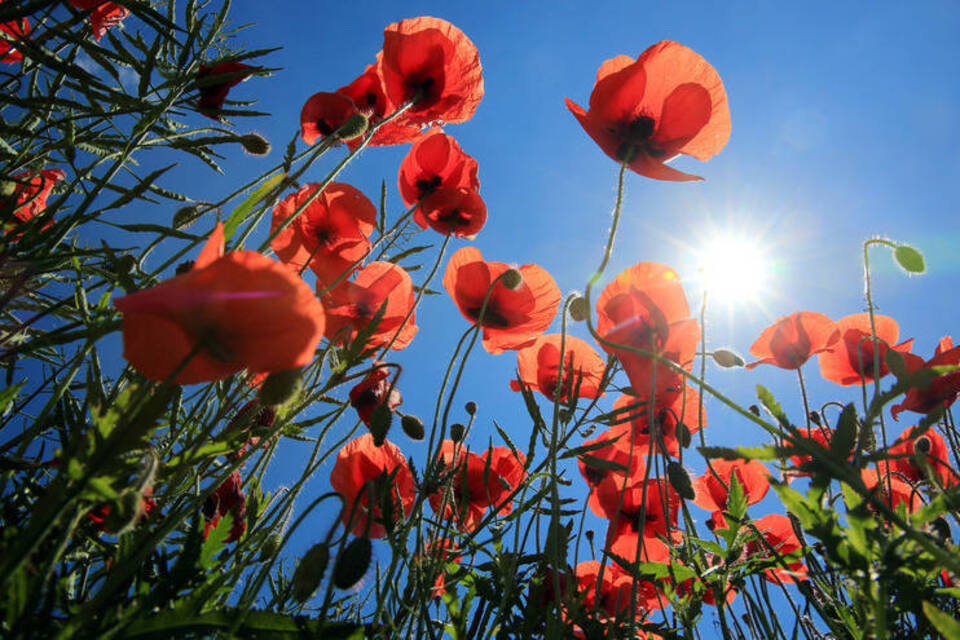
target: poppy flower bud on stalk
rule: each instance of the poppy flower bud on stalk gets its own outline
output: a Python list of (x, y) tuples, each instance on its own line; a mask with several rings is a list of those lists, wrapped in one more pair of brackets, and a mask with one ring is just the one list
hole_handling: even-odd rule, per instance
[(585, 321), (589, 318), (590, 312), (589, 306), (585, 298), (581, 296), (574, 299), (570, 304), (568, 308), (571, 317), (574, 321), (581, 322)]
[(466, 429), (463, 424), (459, 423), (455, 423), (451, 425), (450, 430), (451, 439), (455, 442), (461, 442), (464, 438)]
[(310, 599), (319, 587), (329, 561), (329, 550), (327, 545), (321, 542), (310, 548), (302, 558), (295, 571), (292, 581), (292, 595), (295, 600), (302, 603)]
[(248, 133), (240, 137), (240, 142), (246, 152), (255, 156), (265, 156), (269, 154), (271, 150), (271, 146), (268, 140), (260, 134), (254, 133)]
[(200, 208), (196, 205), (190, 205), (178, 209), (174, 214), (172, 221), (172, 225), (174, 229), (183, 229), (189, 227), (200, 215)]
[(716, 364), (724, 368), (744, 367), (745, 361), (740, 356), (731, 350), (727, 349), (718, 349), (713, 352), (713, 358)]
[(261, 386), (258, 396), (258, 400), (265, 405), (272, 406), (283, 405), (293, 397), (299, 386), (302, 376), (301, 369), (297, 368), (269, 374)]
[(468, 415), (472, 416), (476, 414), (478, 407), (476, 402), (472, 401), (468, 401), (465, 405), (465, 410)]
[(412, 439), (418, 441), (423, 439), (425, 434), (423, 422), (416, 416), (410, 415), (402, 415), (401, 420), (401, 427), (405, 434)]
[(351, 541), (337, 558), (333, 570), (333, 584), (339, 589), (348, 589), (359, 583), (368, 570), (372, 555), (372, 544), (369, 537), (361, 536)]

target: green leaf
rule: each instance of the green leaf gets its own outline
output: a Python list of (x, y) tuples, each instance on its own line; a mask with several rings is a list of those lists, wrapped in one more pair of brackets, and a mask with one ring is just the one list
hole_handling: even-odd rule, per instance
[(225, 241), (229, 239), (242, 222), (246, 220), (256, 205), (262, 201), (279, 183), (287, 177), (287, 173), (281, 173), (264, 182), (264, 183), (252, 192), (250, 196), (237, 207), (233, 211), (223, 224)]
[(777, 420), (782, 427), (789, 427), (790, 423), (780, 404), (776, 400), (770, 391), (761, 385), (757, 385), (757, 394), (759, 399), (763, 405)]
[(941, 633), (946, 640), (960, 640), (960, 621), (958, 621), (952, 616), (940, 610), (928, 601), (923, 601), (922, 606), (924, 613), (933, 626)]
[(909, 273), (921, 274), (925, 272), (925, 263), (923, 255), (916, 249), (907, 245), (899, 245), (894, 250), (894, 258), (899, 266)]
[(627, 470), (626, 466), (611, 460), (604, 459), (593, 456), (589, 454), (583, 454), (579, 457), (587, 467), (604, 471), (611, 471), (626, 472)]
[(0, 391), (0, 415), (5, 414), (8, 407), (16, 398), (20, 391), (26, 383), (28, 381), (25, 380), (8, 387)]
[(736, 522), (741, 522), (746, 514), (748, 503), (744, 490), (736, 474), (735, 470), (731, 470), (730, 477), (728, 481), (729, 490), (727, 504), (727, 511)]
[(234, 517), (233, 513), (229, 512), (219, 518), (215, 526), (211, 527), (208, 531), (207, 536), (201, 547), (200, 557), (198, 562), (200, 567), (204, 570), (208, 570), (212, 568), (214, 556), (223, 549), (226, 540), (229, 536), (233, 525)]
[(849, 456), (852, 450), (857, 437), (857, 416), (855, 407), (853, 403), (849, 403), (844, 408), (838, 419), (837, 426), (830, 442), (830, 452), (842, 460), (846, 460)]

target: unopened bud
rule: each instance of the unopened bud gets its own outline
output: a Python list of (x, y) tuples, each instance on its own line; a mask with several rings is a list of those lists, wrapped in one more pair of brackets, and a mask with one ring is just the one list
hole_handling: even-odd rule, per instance
[(178, 209), (173, 216), (172, 225), (174, 229), (182, 229), (189, 226), (198, 219), (201, 214), (200, 208), (196, 205), (190, 205)]
[(688, 448), (691, 443), (692, 437), (690, 429), (683, 423), (678, 423), (676, 429), (676, 437), (681, 448)]
[(455, 442), (461, 442), (464, 438), (466, 429), (463, 424), (459, 423), (455, 423), (450, 426), (450, 431), (451, 439)]
[(522, 274), (516, 269), (511, 268), (503, 274), (501, 281), (502, 283), (507, 289), (514, 290), (518, 288), (522, 284), (523, 280)]
[(408, 437), (414, 440), (423, 440), (425, 433), (423, 422), (417, 416), (409, 415), (403, 415), (401, 419), (401, 428)]
[(368, 570), (372, 555), (372, 543), (368, 537), (364, 536), (353, 539), (336, 559), (333, 571), (333, 585), (340, 589), (348, 589), (359, 583)]
[(472, 416), (476, 414), (478, 407), (477, 403), (473, 401), (468, 401), (465, 405), (465, 410), (468, 415)]
[(240, 142), (245, 151), (250, 154), (256, 156), (264, 156), (269, 154), (271, 150), (271, 146), (268, 140), (260, 134), (254, 133), (248, 133), (240, 137)]
[(742, 367), (745, 363), (742, 357), (733, 351), (728, 349), (717, 349), (712, 353), (715, 363), (724, 368)]
[(361, 113), (355, 113), (348, 118), (344, 123), (336, 132), (337, 137), (342, 140), (350, 140), (361, 136), (367, 131), (369, 123), (368, 118)]
[(370, 418), (369, 430), (373, 437), (374, 445), (378, 447), (383, 444), (391, 426), (393, 414), (389, 407), (387, 402), (383, 402), (375, 407)]
[(282, 534), (278, 533), (273, 533), (266, 538), (260, 548), (259, 559), (261, 561), (269, 561), (278, 550), (282, 542), (283, 538)]
[(302, 377), (301, 368), (293, 369), (270, 373), (262, 384), (257, 398), (262, 404), (273, 406), (283, 405), (293, 397), (297, 390)]
[(931, 443), (929, 438), (924, 435), (917, 438), (914, 444), (914, 448), (916, 452), (925, 454), (930, 452), (931, 447)]
[(695, 495), (690, 478), (687, 472), (680, 463), (673, 461), (669, 461), (667, 468), (668, 480), (678, 495), (687, 500), (693, 500)]
[(292, 595), (295, 600), (302, 603), (310, 599), (319, 587), (329, 561), (329, 550), (327, 545), (321, 542), (311, 547), (301, 559), (295, 571), (292, 581)]
[(590, 310), (587, 302), (584, 297), (576, 297), (570, 304), (568, 308), (570, 316), (574, 321), (581, 322), (587, 320), (590, 314)]
[(810, 411), (808, 415), (809, 420), (818, 427), (822, 426), (822, 421), (820, 415), (817, 411)]
[(749, 411), (754, 415), (758, 417), (761, 415), (760, 407), (754, 404), (749, 406)]

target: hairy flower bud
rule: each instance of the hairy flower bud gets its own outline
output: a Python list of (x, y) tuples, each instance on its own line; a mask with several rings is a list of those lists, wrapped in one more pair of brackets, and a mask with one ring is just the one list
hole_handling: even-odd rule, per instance
[(422, 422), (417, 416), (409, 415), (403, 415), (401, 419), (401, 428), (407, 436), (414, 440), (423, 440), (425, 433), (424, 426)]
[(300, 368), (270, 373), (262, 384), (257, 398), (262, 404), (272, 406), (283, 405), (293, 397), (299, 386), (302, 376)]
[(518, 288), (522, 284), (523, 280), (522, 274), (516, 269), (511, 268), (503, 274), (501, 281), (502, 283), (507, 289), (514, 290)]
[(465, 435), (466, 430), (463, 424), (459, 423), (455, 423), (450, 426), (450, 433), (451, 439), (455, 442), (461, 442)]
[(718, 365), (724, 368), (742, 367), (745, 363), (742, 357), (731, 350), (727, 349), (718, 349), (713, 352), (713, 359)]
[(245, 151), (250, 154), (256, 156), (264, 156), (269, 154), (271, 150), (271, 146), (268, 140), (260, 134), (254, 133), (248, 133), (240, 137), (240, 142)]
[(372, 544), (369, 538), (364, 535), (351, 541), (337, 558), (334, 565), (332, 578), (334, 586), (340, 589), (348, 589), (359, 583), (368, 570), (372, 555)]
[(468, 415), (472, 416), (476, 414), (478, 407), (477, 403), (473, 401), (468, 401), (465, 405), (465, 410)]
[(292, 595), (295, 600), (302, 603), (310, 599), (319, 587), (329, 561), (329, 550), (327, 545), (322, 542), (316, 544), (307, 551), (298, 564), (292, 579)]
[(589, 306), (585, 298), (580, 296), (572, 300), (568, 308), (571, 317), (574, 321), (581, 322), (586, 320), (589, 318), (590, 312)]
[(174, 214), (172, 221), (172, 225), (174, 229), (183, 229), (188, 227), (199, 218), (201, 214), (199, 206), (195, 205), (190, 205), (178, 209)]
[(368, 128), (369, 123), (368, 119), (364, 114), (356, 113), (351, 115), (337, 131), (336, 134), (340, 140), (351, 140), (359, 137), (365, 134)]

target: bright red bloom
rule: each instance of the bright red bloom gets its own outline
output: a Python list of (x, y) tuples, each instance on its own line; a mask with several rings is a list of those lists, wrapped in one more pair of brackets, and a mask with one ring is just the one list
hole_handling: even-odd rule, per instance
[[(895, 512), (901, 504), (906, 505), (907, 513), (913, 514), (925, 505), (918, 489), (895, 474), (883, 473), (883, 465), (881, 465), (879, 475), (877, 469), (862, 469), (861, 478), (867, 489)], [(877, 510), (874, 506), (868, 503), (868, 507), (872, 510)]]
[(682, 423), (691, 435), (697, 432), (707, 424), (706, 411), (700, 407), (700, 395), (693, 387), (687, 386), (685, 392), (664, 392), (657, 397), (654, 408), (655, 429), (651, 430), (649, 422), (650, 414), (647, 399), (623, 393), (614, 403), (613, 410), (621, 412), (616, 415), (617, 422), (611, 427), (611, 433), (623, 434), (621, 441), (627, 447), (630, 441), (630, 430), (633, 429), (634, 447), (642, 451), (644, 456), (648, 453), (652, 443), (657, 452), (664, 452), (673, 457), (679, 456), (680, 444), (678, 437), (678, 428)]
[[(337, 90), (337, 93), (350, 98), (358, 111), (367, 117), (370, 126), (374, 126), (395, 110), (396, 106), (387, 97), (384, 91), (379, 70), (382, 52), (377, 55), (377, 64), (369, 65), (363, 74), (347, 86)], [(411, 123), (398, 119), (381, 126), (374, 135), (369, 144), (373, 146), (395, 145), (413, 142), (422, 136), (420, 124)], [(347, 142), (349, 147), (358, 143), (359, 139)]]
[[(65, 178), (66, 174), (62, 170), (56, 169), (45, 169), (38, 172), (28, 171), (21, 172), (13, 176), (10, 181), (14, 183), (12, 195), (8, 198), (0, 197), (0, 210), (10, 206), (13, 207), (13, 216), (21, 221), (25, 222), (41, 214), (46, 210), (48, 198), (54, 186)], [(44, 229), (52, 223), (52, 219), (45, 224)]]
[[(411, 277), (401, 266), (387, 262), (371, 262), (357, 273), (355, 280), (345, 280), (321, 297), (327, 316), (327, 337), (333, 341), (338, 335), (345, 340), (354, 338), (357, 332), (369, 324), (382, 305), (386, 303), (384, 312), (379, 323), (367, 342), (368, 346), (377, 347), (388, 344), (393, 339), (392, 348), (398, 350), (406, 348), (412, 340), (418, 329), (414, 310), (415, 297)], [(410, 317), (403, 323), (409, 312)]]
[(24, 17), (17, 20), (11, 21), (6, 23), (0, 24), (0, 30), (4, 35), (0, 37), (0, 63), (6, 63), (10, 64), (18, 62), (23, 59), (23, 55), (18, 49), (16, 45), (7, 40), (8, 37), (13, 40), (27, 40), (31, 30), (28, 18)]
[(357, 385), (349, 392), (349, 399), (351, 404), (356, 410), (363, 423), (369, 426), (374, 410), (379, 406), (385, 403), (390, 411), (394, 411), (402, 402), (402, 396), (399, 390), (393, 387), (389, 368), (379, 365), (383, 363), (374, 363), (374, 369)]
[(409, 207), (441, 188), (462, 188), (476, 192), (480, 187), (477, 161), (465, 153), (454, 138), (446, 134), (440, 129), (431, 129), (420, 139), (414, 143), (401, 165), (398, 176), (399, 189), (405, 205)]
[(420, 227), (425, 229), (429, 227), (444, 235), (450, 234), (472, 241), (485, 224), (487, 213), (486, 206), (482, 198), (476, 192), (463, 188), (441, 188), (425, 197), (414, 213), (413, 219)]
[[(960, 392), (960, 370), (942, 375), (934, 379), (924, 388), (913, 388), (906, 393), (903, 403), (891, 407), (891, 413), (895, 420), (900, 412), (906, 410), (926, 414), (941, 406), (945, 409), (951, 406)], [(905, 363), (909, 372), (914, 373), (923, 368), (951, 365), (960, 365), (960, 347), (954, 347), (952, 337), (946, 336), (940, 340), (933, 358), (925, 362), (918, 356), (911, 354), (904, 354)]]
[[(825, 448), (829, 449), (833, 433), (828, 427), (822, 426), (815, 426), (808, 428), (798, 428), (802, 438), (811, 440), (816, 442)], [(793, 455), (789, 457), (792, 465), (798, 469), (789, 471), (784, 474), (789, 481), (794, 477), (805, 477), (810, 475), (809, 472), (799, 469), (802, 466), (811, 462), (812, 458), (810, 455)]]
[(312, 144), (319, 138), (324, 138), (339, 129), (350, 117), (359, 112), (356, 106), (350, 98), (339, 93), (319, 92), (310, 97), (303, 106), (300, 117), (301, 129), (301, 136), (305, 143)]
[[(886, 352), (899, 338), (899, 328), (895, 320), (889, 317), (874, 314), (878, 351), (875, 355), (869, 315), (864, 313), (847, 316), (836, 323), (841, 336), (840, 340), (830, 350), (820, 353), (818, 358), (822, 377), (838, 384), (845, 386), (865, 384), (874, 381), (874, 369), (876, 365), (881, 378), (889, 373), (885, 360)], [(911, 339), (892, 347), (896, 351), (907, 354), (910, 350), (913, 340)]]
[(215, 113), (223, 108), (223, 104), (231, 88), (248, 78), (256, 68), (239, 62), (224, 62), (212, 66), (200, 65), (197, 75), (197, 83), (200, 95), (197, 104), (197, 109), (204, 115), (213, 119), (220, 120), (219, 114)]
[(346, 444), (338, 453), (335, 465), (330, 477), (331, 487), (345, 498), (345, 503), (342, 518), (345, 525), (350, 525), (351, 510), (353, 514), (351, 532), (358, 536), (366, 534), (369, 538), (383, 538), (387, 532), (384, 523), (385, 516), (403, 520), (410, 514), (416, 495), (414, 480), (404, 456), (394, 444), (386, 441), (379, 447), (375, 446), (372, 435), (367, 433)]
[(217, 527), (221, 518), (229, 513), (233, 516), (230, 532), (224, 543), (238, 541), (245, 531), (246, 521), (245, 515), (246, 497), (242, 492), (242, 478), (239, 471), (235, 470), (205, 501), (202, 510), (206, 522), (203, 535), (205, 540), (212, 529)]
[[(469, 531), (475, 529), (482, 520), (488, 508), (500, 505), (507, 497), (525, 478), (525, 458), (521, 452), (516, 455), (506, 447), (493, 447), (480, 455), (466, 451), (464, 445), (447, 440), (442, 443), (440, 457), (449, 474), (449, 492), (445, 487), (429, 496), (431, 507), (438, 513), (444, 508), (444, 518), (454, 518), (460, 528)], [(497, 513), (503, 514), (511, 512), (513, 502), (506, 502)]]
[(957, 482), (957, 478), (949, 466), (949, 453), (945, 439), (931, 427), (919, 435), (912, 435), (916, 427), (908, 427), (887, 450), (890, 455), (899, 457), (885, 461), (885, 465), (889, 465), (889, 471), (899, 473), (911, 482), (917, 482), (927, 478), (919, 462), (925, 458), (932, 468), (940, 483), (949, 486)]
[(648, 48), (636, 60), (624, 55), (605, 61), (599, 68), (587, 111), (567, 98), (566, 104), (585, 130), (607, 155), (618, 162), (625, 162), (630, 169), (641, 175), (662, 180), (685, 181), (702, 179), (669, 167), (665, 163), (680, 153), (705, 161), (720, 151), (729, 139), (731, 123), (726, 94), (720, 76), (703, 58), (690, 49), (675, 42), (663, 41)]
[(758, 461), (741, 459), (733, 461), (722, 459), (712, 459), (711, 464), (716, 475), (709, 470), (693, 480), (693, 486), (696, 496), (693, 503), (708, 511), (721, 512), (727, 510), (731, 475), (734, 475), (741, 486), (748, 505), (759, 503), (769, 490), (770, 474), (764, 465)]
[[(769, 558), (772, 567), (764, 571), (765, 577), (770, 582), (791, 583), (806, 579), (807, 568), (799, 558), (802, 546), (794, 531), (789, 518), (779, 514), (771, 514), (757, 520), (753, 524), (764, 540), (754, 539), (747, 543), (745, 553), (746, 558), (756, 557)], [(782, 558), (782, 561), (776, 560), (773, 551)]]
[(813, 355), (828, 350), (841, 338), (834, 322), (823, 314), (803, 311), (795, 313), (781, 318), (764, 330), (750, 348), (750, 353), (761, 360), (748, 364), (746, 368), (751, 369), (761, 364), (772, 364), (784, 369), (798, 369)]
[(130, 13), (129, 9), (114, 3), (102, 0), (70, 0), (71, 6), (83, 10), (92, 10), (89, 17), (93, 35), (98, 42), (109, 28), (119, 25)]
[[(700, 336), (699, 322), (689, 317), (689, 307), (678, 274), (666, 265), (642, 261), (621, 273), (605, 288), (597, 300), (597, 332), (607, 341), (655, 353), (686, 368), (692, 366)], [(655, 360), (624, 349), (616, 348), (600, 343), (604, 350), (615, 355), (620, 359), (634, 390), (643, 396), (650, 396)], [(657, 396), (669, 389), (680, 389), (682, 376), (662, 364), (656, 367), (656, 390)]]
[(293, 271), (278, 262), (253, 251), (237, 251), (218, 257), (223, 251), (223, 228), (218, 225), (192, 270), (155, 286), (114, 300), (123, 315), (124, 356), (133, 367), (152, 380), (165, 380), (176, 371), (172, 381), (179, 385), (222, 379), (245, 368), (257, 372), (277, 372), (302, 367), (310, 362), (324, 330), (324, 310), (308, 285)]
[[(618, 472), (602, 468), (597, 464), (591, 464), (593, 459), (613, 462), (626, 468), (631, 481), (643, 479), (646, 467), (646, 455), (642, 448), (635, 445), (631, 456), (628, 435), (618, 434), (612, 430), (608, 430), (597, 437), (584, 442), (582, 446), (586, 447), (603, 442), (609, 442), (604, 446), (590, 450), (585, 454), (578, 456), (578, 466), (581, 473), (590, 488), (590, 493), (588, 501), (591, 510), (600, 517), (605, 517), (605, 513), (599, 499), (596, 488), (607, 477)], [(623, 473), (618, 476), (622, 479)]]
[(411, 124), (429, 124), (438, 122), (457, 123), (470, 119), (483, 96), (482, 68), (476, 47), (463, 32), (445, 20), (431, 17), (419, 17), (405, 20), (386, 26), (380, 69), (385, 94), (392, 104), (399, 106), (411, 101), (415, 102), (402, 117), (402, 121)]
[[(495, 356), (507, 349), (520, 349), (533, 343), (552, 322), (561, 300), (560, 291), (550, 274), (536, 264), (528, 264), (516, 268), (523, 278), (515, 289), (508, 289), (500, 279), (494, 286), (490, 294), (482, 322), (484, 348)], [(504, 263), (484, 261), (478, 248), (466, 247), (457, 251), (450, 259), (443, 280), (444, 286), (463, 315), (472, 323), (477, 323), (490, 284), (512, 267)]]
[[(644, 481), (642, 477), (627, 478), (625, 491), (623, 473), (611, 473), (597, 485), (596, 490), (603, 517), (615, 523), (608, 531), (608, 545), (613, 552), (633, 561), (638, 544), (642, 541), (645, 547), (641, 559), (647, 561), (660, 561), (669, 556), (669, 550), (658, 538), (672, 538), (676, 528), (680, 499), (677, 493), (665, 480), (657, 478)], [(623, 492), (623, 501), (619, 500)]]
[(289, 225), (275, 236), (270, 246), (282, 261), (301, 270), (307, 263), (317, 276), (322, 288), (356, 267), (372, 248), (369, 238), (376, 226), (377, 209), (363, 193), (349, 184), (331, 181), (317, 197), (313, 197), (319, 185), (311, 182), (286, 197), (274, 207), (271, 228), (272, 233), (308, 200), (313, 199)]
[[(596, 590), (601, 564), (595, 561), (579, 563), (576, 568), (577, 589), (583, 595), (585, 608), (589, 610), (597, 609), (612, 618), (629, 616), (631, 598), (634, 578), (614, 562), (608, 562), (604, 569), (600, 589), (600, 600), (596, 601)], [(640, 579), (638, 584), (636, 613), (639, 620), (649, 611), (660, 609), (666, 601), (665, 597), (659, 595), (655, 584), (649, 581)]]
[[(559, 372), (561, 357), (560, 349), (562, 336), (558, 333), (540, 336), (533, 344), (518, 351), (518, 362), (519, 380), (513, 380), (509, 383), (514, 391), (520, 391), (521, 383), (539, 391), (550, 400), (554, 400)], [(580, 338), (567, 335), (564, 341), (565, 354), (563, 372), (563, 385), (560, 391), (559, 401), (564, 402), (569, 400), (579, 380), (578, 398), (596, 398), (600, 393), (599, 388), (605, 369), (605, 361), (590, 345)]]

